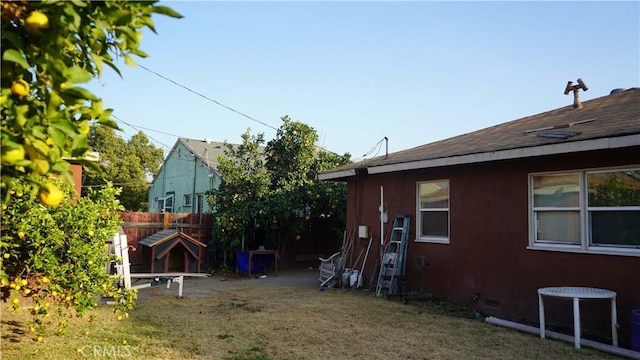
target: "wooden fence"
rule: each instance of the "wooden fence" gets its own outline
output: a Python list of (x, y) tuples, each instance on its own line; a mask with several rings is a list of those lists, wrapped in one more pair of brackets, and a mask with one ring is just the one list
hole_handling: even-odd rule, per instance
[(211, 239), (211, 235), (213, 222), (213, 216), (209, 214), (177, 213), (164, 213), (132, 212), (121, 212), (120, 216), (124, 222), (122, 226), (130, 247), (130, 262), (133, 270), (142, 267), (143, 264), (142, 251), (139, 247), (138, 242), (143, 239), (165, 229), (176, 229), (207, 245)]

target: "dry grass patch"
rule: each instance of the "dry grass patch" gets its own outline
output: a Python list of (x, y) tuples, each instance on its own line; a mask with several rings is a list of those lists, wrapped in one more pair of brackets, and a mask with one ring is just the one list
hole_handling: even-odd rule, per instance
[(616, 357), (590, 349), (575, 350), (571, 344), (545, 339), (492, 325), (476, 320), (451, 316), (433, 303), (415, 303), (409, 305), (377, 298), (367, 291), (318, 290), (312, 276), (309, 285), (304, 286), (248, 280), (237, 281), (228, 289), (221, 289), (219, 279), (200, 279), (187, 282), (186, 290), (198, 286), (206, 290), (190, 295), (185, 289), (186, 298), (177, 300), (174, 292), (161, 292), (142, 298), (128, 320), (117, 322), (107, 306), (98, 310), (96, 320), (91, 324), (78, 318), (65, 336), (48, 335), (41, 344), (31, 340), (27, 329), (11, 321), (20, 320), (21, 315), (11, 316), (3, 308), (2, 317), (2, 359), (85, 359), (90, 347), (92, 358), (94, 349), (119, 349), (125, 358), (123, 340), (132, 359), (219, 359), (242, 360), (291, 359), (582, 359), (612, 359)]

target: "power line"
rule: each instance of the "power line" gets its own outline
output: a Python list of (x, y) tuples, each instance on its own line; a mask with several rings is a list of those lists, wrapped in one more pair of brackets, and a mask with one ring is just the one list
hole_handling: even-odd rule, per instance
[[(166, 135), (173, 136), (177, 136), (170, 134), (166, 133), (155, 130), (150, 129), (138, 126), (135, 126), (131, 124), (124, 121), (116, 116), (112, 114), (111, 116), (120, 122), (134, 129), (134, 130), (141, 131), (140, 129), (148, 130), (149, 131), (153, 131)], [(159, 144), (167, 148), (171, 148), (170, 147), (147, 134), (145, 134), (147, 137)]]
[[(169, 78), (140, 64), (136, 65), (148, 72), (153, 74), (169, 82), (201, 97), (216, 104), (244, 117), (261, 124), (267, 127), (277, 131), (278, 129), (264, 122), (254, 118), (246, 114), (236, 110), (209, 97), (186, 86), (181, 84), (176, 81)], [(315, 147), (335, 155), (342, 156), (323, 147), (317, 146)], [(176, 135), (164, 133), (157, 131), (159, 133), (165, 134), (171, 136), (176, 136)], [(155, 130), (147, 129), (153, 131)], [(143, 129), (143, 127), (139, 127)]]
[(200, 93), (171, 79), (164, 76), (142, 65), (138, 64), (138, 66), (147, 71), (186, 90), (195, 94), (205, 99), (214, 103), (231, 111), (263, 125), (277, 131), (278, 129), (262, 121), (256, 119), (232, 108)]

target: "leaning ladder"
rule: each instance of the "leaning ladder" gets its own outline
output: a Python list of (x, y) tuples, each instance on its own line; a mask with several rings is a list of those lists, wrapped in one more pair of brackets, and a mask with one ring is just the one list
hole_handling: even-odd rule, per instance
[(387, 294), (394, 294), (397, 290), (397, 277), (405, 275), (406, 262), (405, 259), (409, 233), (410, 219), (410, 215), (398, 215), (394, 220), (389, 243), (384, 247), (376, 291), (376, 296), (382, 296), (383, 289), (387, 289)]

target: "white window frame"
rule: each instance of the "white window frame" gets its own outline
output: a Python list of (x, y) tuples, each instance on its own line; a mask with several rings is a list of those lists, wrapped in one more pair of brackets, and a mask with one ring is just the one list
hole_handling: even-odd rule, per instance
[(195, 202), (194, 213), (203, 213), (204, 209), (204, 200), (205, 198), (203, 193), (197, 193), (195, 198)]
[[(591, 240), (590, 211), (599, 210), (604, 208), (589, 207), (588, 200), (587, 175), (600, 172), (611, 172), (629, 170), (640, 171), (640, 165), (628, 165), (630, 166), (570, 170), (562, 171), (530, 173), (528, 183), (528, 190), (529, 238), (527, 249), (536, 250), (597, 254), (631, 256), (635, 256), (640, 257), (640, 247), (622, 247), (614, 245), (599, 244), (591, 245)], [(579, 219), (580, 223), (579, 228), (579, 244), (566, 244), (543, 241), (536, 241), (537, 227), (536, 216), (536, 212), (533, 201), (533, 178), (536, 176), (570, 174), (575, 174), (579, 174)], [(618, 207), (607, 207), (606, 209), (612, 211), (623, 209)], [(634, 207), (630, 210), (640, 210), (640, 206)], [(565, 210), (570, 210), (574, 208), (558, 208)], [(624, 207), (624, 210), (629, 210), (629, 207)]]
[(183, 197), (183, 206), (188, 207), (190, 207), (192, 204), (192, 195), (190, 194), (184, 194)]
[[(450, 222), (451, 216), (450, 212), (451, 202), (451, 184), (449, 179), (440, 179), (436, 180), (420, 181), (416, 183), (416, 237), (415, 242), (437, 243), (442, 244), (450, 244), (451, 231), (450, 226)], [(420, 191), (420, 185), (430, 183), (439, 183), (445, 181), (448, 185), (448, 202), (449, 206), (446, 208), (421, 208)], [(422, 212), (441, 212), (446, 210), (447, 214), (447, 237), (439, 236), (421, 236), (422, 230)]]

